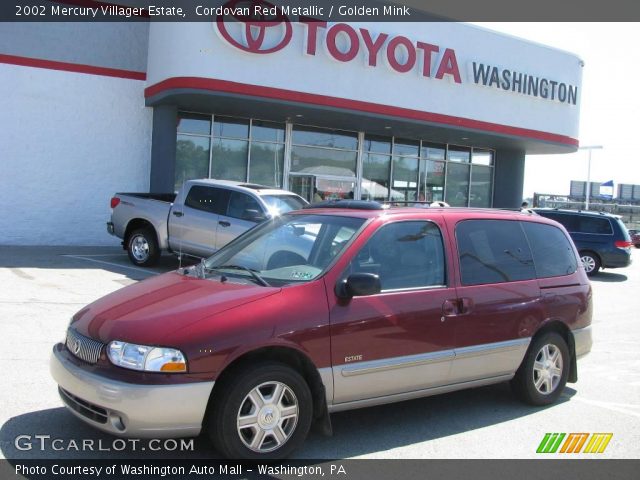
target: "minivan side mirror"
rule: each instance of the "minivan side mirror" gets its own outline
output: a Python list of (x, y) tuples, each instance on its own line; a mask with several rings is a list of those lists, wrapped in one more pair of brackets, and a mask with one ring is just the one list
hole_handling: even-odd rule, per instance
[(345, 279), (337, 283), (335, 293), (340, 298), (350, 298), (356, 296), (364, 296), (373, 295), (381, 292), (381, 283), (378, 275), (371, 273), (352, 273)]

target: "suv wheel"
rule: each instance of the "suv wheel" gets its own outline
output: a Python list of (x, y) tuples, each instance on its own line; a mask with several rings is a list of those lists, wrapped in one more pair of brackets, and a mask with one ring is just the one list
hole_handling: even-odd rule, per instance
[(588, 276), (592, 276), (598, 273), (598, 272), (601, 267), (601, 263), (597, 255), (591, 252), (581, 252), (580, 254), (582, 263), (583, 263), (586, 272)]
[(555, 402), (565, 387), (570, 367), (570, 355), (566, 342), (558, 333), (550, 332), (533, 340), (521, 365), (511, 383), (514, 392), (518, 398), (526, 403), (537, 406), (547, 405)]
[(129, 237), (127, 243), (127, 252), (130, 260), (134, 265), (148, 267), (153, 266), (158, 260), (160, 256), (160, 252), (154, 231), (150, 228), (140, 228), (132, 232)]
[(209, 435), (216, 449), (227, 458), (260, 460), (265, 459), (279, 459), (287, 456), (304, 441), (310, 428), (312, 417), (312, 397), (307, 383), (298, 372), (281, 363), (271, 362), (258, 367), (248, 366), (233, 373), (233, 377), (223, 386), (218, 397), (213, 399), (212, 412), (206, 426)]

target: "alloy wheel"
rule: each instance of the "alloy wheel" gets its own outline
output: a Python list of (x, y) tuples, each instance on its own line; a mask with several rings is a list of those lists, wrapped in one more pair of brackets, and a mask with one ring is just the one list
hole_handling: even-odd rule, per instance
[(276, 450), (289, 440), (295, 430), (299, 413), (298, 402), (293, 390), (284, 383), (273, 381), (263, 383), (252, 389), (245, 397), (240, 406), (237, 417), (237, 431), (243, 444), (252, 451), (259, 453), (266, 453)]
[(533, 369), (533, 379), (536, 390), (543, 395), (548, 395), (556, 390), (561, 379), (563, 371), (563, 362), (562, 355), (559, 348), (553, 344), (545, 344), (538, 352), (535, 358)]

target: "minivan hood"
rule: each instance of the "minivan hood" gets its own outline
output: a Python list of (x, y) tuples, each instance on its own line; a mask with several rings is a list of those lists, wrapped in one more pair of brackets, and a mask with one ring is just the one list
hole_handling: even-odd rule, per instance
[(106, 343), (113, 340), (120, 340), (133, 343), (153, 345), (167, 345), (172, 333), (191, 324), (233, 308), (277, 293), (282, 289), (229, 281), (223, 283), (216, 279), (201, 279), (170, 272), (121, 289), (97, 300), (77, 313), (72, 320), (72, 325), (79, 333)]

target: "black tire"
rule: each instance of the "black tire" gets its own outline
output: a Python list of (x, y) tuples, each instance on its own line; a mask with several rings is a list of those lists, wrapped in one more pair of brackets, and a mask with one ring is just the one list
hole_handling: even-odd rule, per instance
[(130, 260), (134, 265), (144, 267), (150, 267), (156, 264), (161, 254), (154, 230), (150, 227), (145, 227), (134, 230), (129, 236), (127, 240), (127, 252)]
[[(562, 336), (554, 332), (549, 332), (533, 339), (530, 345), (526, 355), (515, 376), (511, 381), (511, 386), (517, 398), (526, 403), (536, 406), (542, 406), (554, 403), (561, 394), (566, 384), (570, 367), (570, 354), (566, 343)], [(536, 365), (540, 366), (542, 362), (536, 362), (544, 356), (543, 350), (546, 346), (549, 351), (557, 351), (562, 361), (561, 372), (556, 384), (552, 378), (548, 384), (543, 377), (541, 387), (536, 387), (536, 382), (540, 380), (542, 376), (536, 368)]]
[[(235, 370), (220, 386), (210, 406), (211, 411), (207, 418), (205, 428), (216, 450), (228, 459), (260, 460), (285, 458), (295, 449), (303, 443), (307, 435), (312, 421), (313, 403), (310, 390), (304, 378), (296, 371), (287, 365), (277, 362), (266, 362), (258, 366), (248, 365)], [(260, 411), (247, 395), (262, 385), (267, 398), (273, 398), (275, 391), (269, 396), (271, 384), (285, 385), (289, 390), (284, 392), (293, 393), (294, 397), (289, 396), (287, 409), (297, 404), (297, 420), (289, 419), (280, 424), (277, 419), (272, 429), (263, 429), (264, 435), (263, 451), (255, 451), (246, 445), (257, 438), (258, 429), (253, 427), (238, 428), (238, 419), (242, 408), (245, 412), (245, 416), (271, 420), (269, 403), (265, 404)], [(281, 427), (280, 432), (287, 432), (285, 441), (278, 446), (274, 429)], [(278, 401), (278, 406), (284, 404)], [(281, 399), (286, 399), (284, 394)]]
[(580, 252), (580, 256), (588, 276), (592, 276), (596, 275), (599, 271), (601, 267), (601, 262), (599, 258), (595, 253), (588, 251), (583, 251), (585, 252)]

